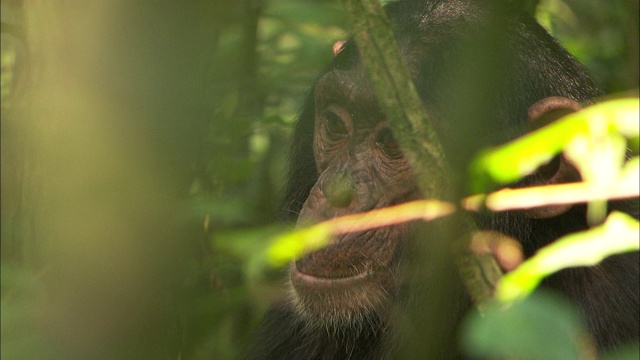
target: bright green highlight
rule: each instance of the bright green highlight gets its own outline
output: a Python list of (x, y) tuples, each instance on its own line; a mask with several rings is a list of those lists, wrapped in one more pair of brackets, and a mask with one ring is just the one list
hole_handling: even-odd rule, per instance
[(640, 230), (639, 222), (629, 215), (618, 212), (612, 212), (604, 224), (587, 231), (571, 234), (561, 238), (555, 242), (543, 248), (512, 272), (505, 275), (501, 280), (496, 289), (495, 297), (504, 302), (510, 302), (525, 297), (534, 290), (539, 283), (546, 277), (564, 268), (596, 265), (608, 256), (631, 251), (636, 251), (640, 248), (638, 235)]
[[(580, 149), (585, 147), (582, 142), (594, 143), (599, 150), (599, 143), (617, 151), (612, 152), (615, 159), (619, 158), (620, 141), (625, 141), (620, 136), (630, 139), (630, 143), (637, 147), (639, 130), (639, 109), (640, 103), (638, 98), (624, 98), (604, 102), (587, 108), (581, 111), (567, 115), (559, 120), (499, 147), (482, 152), (470, 165), (472, 191), (477, 193), (484, 192), (491, 183), (505, 184), (514, 182), (531, 173), (557, 155), (568, 145), (577, 138), (578, 143), (571, 145)], [(590, 149), (590, 154), (597, 150)]]
[(321, 223), (314, 226), (297, 230), (280, 235), (275, 238), (267, 250), (268, 258), (271, 265), (276, 266), (281, 266), (297, 258), (303, 254), (323, 247), (328, 244), (331, 238), (331, 228), (326, 224)]

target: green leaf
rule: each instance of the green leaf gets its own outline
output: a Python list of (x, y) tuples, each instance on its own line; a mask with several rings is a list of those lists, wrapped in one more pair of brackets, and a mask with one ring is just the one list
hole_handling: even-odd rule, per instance
[(564, 268), (596, 265), (608, 256), (625, 252), (636, 251), (640, 248), (639, 241), (639, 222), (629, 215), (618, 212), (612, 212), (604, 224), (586, 231), (570, 234), (541, 249), (529, 259), (512, 272), (507, 274), (502, 278), (497, 287), (495, 297), (504, 302), (510, 302), (524, 297), (531, 293), (544, 278)]
[(297, 258), (305, 252), (316, 250), (326, 245), (331, 240), (331, 231), (330, 227), (324, 224), (319, 224), (314, 226), (286, 233), (275, 238), (269, 247), (267, 252), (270, 263), (274, 266), (281, 266)]
[[(591, 154), (598, 149), (597, 144), (602, 143), (615, 150), (620, 149), (621, 135), (637, 143), (639, 128), (639, 98), (626, 98), (603, 102), (566, 116), (546, 126), (499, 147), (487, 150), (479, 154), (470, 166), (471, 190), (476, 193), (485, 191), (493, 183), (503, 184), (512, 183), (529, 174), (561, 152), (567, 145), (577, 137), (581, 137), (582, 141), (595, 142), (596, 150), (590, 149)], [(604, 151), (605, 154), (612, 153), (615, 158), (609, 159), (613, 165), (618, 164), (619, 151)], [(585, 157), (583, 161), (589, 161), (591, 157)], [(600, 175), (608, 172), (600, 170)]]
[(579, 316), (569, 303), (551, 293), (537, 292), (532, 296), (507, 308), (495, 302), (481, 314), (476, 311), (470, 314), (462, 325), (461, 344), (465, 352), (479, 358), (511, 358), (557, 360), (579, 359), (583, 358), (584, 352), (589, 352), (593, 347), (589, 345), (589, 338), (580, 320)]
[(574, 118), (565, 118), (515, 140), (503, 146), (480, 153), (470, 166), (473, 192), (483, 192), (493, 181), (501, 184), (512, 183), (536, 170), (540, 166), (548, 162), (556, 155), (561, 152), (565, 145), (576, 135), (587, 132), (587, 126), (585, 122)]

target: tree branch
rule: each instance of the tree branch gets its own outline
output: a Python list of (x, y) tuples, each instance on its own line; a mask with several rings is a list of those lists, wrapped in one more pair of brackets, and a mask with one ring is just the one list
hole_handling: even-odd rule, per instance
[[(428, 197), (443, 196), (447, 199), (451, 193), (447, 176), (452, 173), (446, 163), (441, 144), (433, 128), (429, 122), (422, 102), (418, 96), (395, 41), (395, 36), (378, 0), (342, 0), (351, 21), (355, 39), (364, 65), (380, 105), (412, 169), (416, 175), (418, 184), (423, 196)], [(502, 274), (494, 258), (487, 256), (479, 257), (467, 251), (460, 251), (457, 260), (457, 266), (471, 296), (478, 305), (492, 297), (494, 287)], [(459, 220), (461, 227), (467, 229), (462, 239), (459, 239), (456, 247), (463, 250), (467, 248), (470, 237), (476, 229), (469, 217), (464, 217)]]

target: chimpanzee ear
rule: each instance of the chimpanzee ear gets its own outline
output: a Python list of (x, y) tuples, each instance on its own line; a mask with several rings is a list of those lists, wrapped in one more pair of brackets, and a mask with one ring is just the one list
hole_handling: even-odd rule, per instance
[(582, 109), (581, 105), (575, 101), (564, 97), (555, 96), (551, 97), (548, 97), (538, 101), (529, 108), (528, 113), (528, 124), (537, 128), (545, 125), (567, 114), (578, 111)]
[[(581, 109), (580, 103), (567, 98), (554, 96), (545, 98), (537, 102), (530, 107), (528, 111), (528, 122), (532, 127), (537, 128), (545, 125), (563, 116)], [(580, 181), (580, 176), (578, 171), (574, 165), (561, 154), (553, 159), (548, 163), (540, 167), (537, 171), (536, 177), (540, 181), (534, 185), (559, 184)], [(571, 209), (572, 205), (551, 205), (528, 209), (523, 212), (533, 218), (548, 218), (560, 215)]]

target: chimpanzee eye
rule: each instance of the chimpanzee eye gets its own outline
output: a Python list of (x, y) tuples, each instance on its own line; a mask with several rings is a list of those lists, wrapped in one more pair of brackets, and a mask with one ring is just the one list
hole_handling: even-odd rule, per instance
[(335, 111), (327, 110), (323, 112), (323, 116), (325, 119), (325, 127), (328, 137), (333, 140), (338, 140), (348, 135), (348, 130), (344, 122), (339, 115), (334, 112)]
[(378, 134), (376, 141), (376, 143), (387, 157), (392, 158), (398, 158), (402, 156), (402, 152), (390, 128), (383, 128)]

